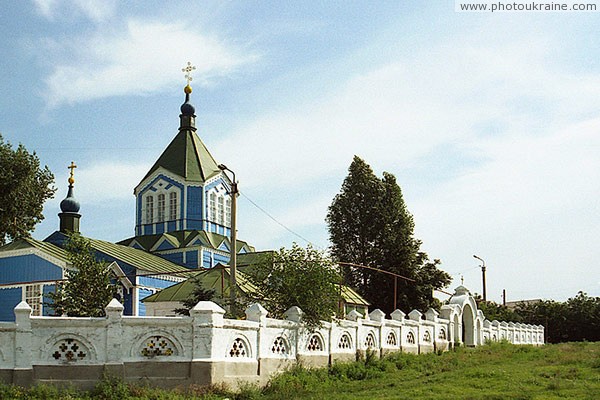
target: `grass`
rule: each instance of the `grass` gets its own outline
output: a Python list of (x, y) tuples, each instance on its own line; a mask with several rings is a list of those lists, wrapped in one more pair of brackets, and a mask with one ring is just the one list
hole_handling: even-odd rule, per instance
[(0, 386), (0, 399), (211, 399), (251, 400), (256, 399), (400, 399), (408, 398), (427, 399), (493, 400), (498, 399), (600, 399), (600, 342), (592, 343), (583, 342), (548, 345), (542, 347), (516, 346), (505, 343), (495, 343), (475, 348), (462, 348), (447, 353), (422, 355), (394, 354), (381, 360), (369, 355), (357, 363), (335, 364), (328, 368), (312, 370), (297, 366), (271, 380), (268, 386), (262, 389), (252, 386), (243, 387), (239, 392), (233, 393), (222, 387), (193, 387), (183, 391), (168, 391), (126, 385), (120, 381), (107, 379), (100, 383), (93, 392), (87, 393), (70, 390), (60, 390), (46, 386), (39, 386), (28, 390), (13, 386)]

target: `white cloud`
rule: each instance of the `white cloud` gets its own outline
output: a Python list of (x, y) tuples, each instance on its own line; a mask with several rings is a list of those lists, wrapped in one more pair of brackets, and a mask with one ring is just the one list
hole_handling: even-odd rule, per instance
[(212, 80), (216, 77), (229, 74), (238, 67), (255, 59), (253, 55), (245, 54), (240, 50), (217, 38), (203, 34), (184, 24), (171, 24), (138, 20), (130, 20), (124, 32), (98, 32), (95, 36), (62, 43), (52, 42), (48, 47), (52, 52), (50, 58), (57, 58), (54, 69), (46, 81), (48, 88), (47, 101), (50, 108), (112, 96), (132, 95), (155, 92), (183, 81), (181, 69), (189, 59), (196, 65), (195, 80), (203, 84)]
[(59, 13), (79, 14), (84, 16), (94, 22), (98, 23), (103, 22), (114, 15), (117, 5), (116, 0), (104, 0), (100, 1), (88, 0), (34, 0), (35, 5), (37, 10), (41, 15), (50, 20), (54, 20)]

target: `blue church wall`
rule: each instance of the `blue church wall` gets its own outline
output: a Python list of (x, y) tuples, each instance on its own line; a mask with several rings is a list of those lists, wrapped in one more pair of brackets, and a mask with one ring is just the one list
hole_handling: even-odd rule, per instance
[(0, 307), (0, 321), (14, 321), (15, 319), (14, 311), (13, 311), (17, 304), (21, 302), (22, 296), (22, 288), (11, 288), (9, 289), (0, 289), (0, 304), (2, 304), (2, 307)]
[(179, 253), (159, 254), (157, 253), (156, 255), (161, 257), (169, 261), (179, 264), (183, 264), (183, 252), (177, 252)]
[(148, 287), (164, 289), (165, 288), (173, 285), (177, 283), (177, 282), (170, 281), (154, 277), (140, 276), (138, 279), (139, 285)]
[(212, 257), (211, 259), (212, 253), (205, 250), (203, 254), (202, 261), (203, 261), (202, 266), (205, 268), (210, 268), (213, 266), (212, 263)]
[[(43, 302), (52, 303), (54, 302), (51, 299), (47, 297), (48, 294), (54, 292), (56, 286), (54, 285), (44, 285), (42, 290), (43, 296)], [(53, 314), (53, 310), (48, 306), (44, 304), (43, 303), (42, 314), (44, 316), (48, 316)]]
[(133, 315), (133, 309), (132, 305), (133, 301), (133, 291), (136, 289), (132, 289), (130, 292), (124, 291), (123, 298), (124, 296), (122, 303), (124, 307), (124, 315)]
[(169, 183), (164, 189), (168, 189), (174, 186), (178, 188), (178, 200), (180, 205), (179, 210), (179, 220), (184, 219), (183, 203), (184, 185), (162, 174), (159, 174), (142, 188), (138, 194), (136, 200), (136, 235), (147, 235), (157, 233), (162, 233), (166, 231), (171, 231), (177, 230), (177, 225), (176, 221), (171, 221), (167, 223), (166, 230), (164, 222), (161, 222), (153, 224), (142, 224), (143, 216), (142, 210), (143, 206), (143, 196), (149, 191), (155, 192), (158, 190), (152, 186), (161, 180), (163, 180)]
[(225, 264), (228, 264), (229, 262), (230, 257), (219, 254), (214, 254), (213, 258), (216, 266), (217, 263)]
[(4, 284), (37, 281), (48, 281), (62, 279), (62, 268), (34, 254), (20, 256), (0, 258), (0, 281)]
[(187, 188), (187, 229), (193, 229), (202, 230), (202, 223), (203, 217), (202, 213), (203, 187), (193, 187), (191, 186)]
[(141, 316), (146, 316), (146, 309), (145, 305), (141, 300), (153, 294), (151, 290), (143, 289), (139, 289), (138, 292), (138, 297), (140, 301), (138, 303), (138, 315)]
[(198, 251), (189, 251), (185, 253), (186, 255), (186, 260), (185, 265), (192, 268), (197, 268), (198, 266)]

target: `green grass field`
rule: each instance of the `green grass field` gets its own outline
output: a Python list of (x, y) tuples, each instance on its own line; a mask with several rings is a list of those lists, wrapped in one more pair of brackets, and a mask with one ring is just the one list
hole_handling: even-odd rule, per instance
[(548, 345), (542, 347), (516, 346), (504, 343), (497, 343), (476, 348), (462, 348), (447, 353), (420, 355), (396, 354), (381, 360), (371, 357), (352, 364), (337, 364), (330, 368), (311, 370), (298, 367), (277, 377), (264, 389), (248, 386), (238, 393), (231, 393), (223, 388), (192, 388), (186, 392), (168, 391), (128, 386), (118, 382), (102, 382), (93, 393), (81, 393), (74, 391), (61, 391), (48, 387), (39, 387), (28, 390), (10, 386), (0, 386), (0, 399), (77, 399), (81, 398), (120, 399), (130, 398), (135, 399), (292, 399), (462, 399), (600, 399), (600, 343), (584, 343)]

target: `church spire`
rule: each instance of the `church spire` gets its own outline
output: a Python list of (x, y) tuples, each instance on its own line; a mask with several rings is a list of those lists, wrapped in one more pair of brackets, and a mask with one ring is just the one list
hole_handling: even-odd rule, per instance
[(185, 101), (180, 108), (181, 112), (180, 117), (180, 126), (179, 130), (189, 130), (196, 131), (195, 122), (195, 110), (194, 106), (190, 102), (190, 94), (192, 93), (192, 89), (190, 83), (193, 79), (190, 73), (197, 68), (191, 65), (191, 62), (188, 62), (186, 67), (182, 69), (182, 72), (186, 72), (185, 77), (187, 81), (187, 84), (184, 89), (184, 93), (186, 94)]
[(68, 168), (70, 171), (70, 175), (68, 180), (69, 186), (67, 197), (61, 201), (60, 206), (62, 212), (58, 214), (60, 219), (60, 232), (66, 233), (69, 232), (79, 233), (79, 221), (81, 216), (79, 213), (80, 205), (73, 195), (73, 186), (75, 181), (74, 176), (74, 169), (78, 167), (72, 161), (71, 164)]

